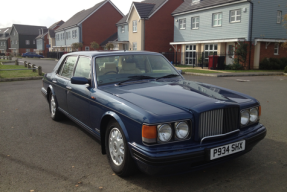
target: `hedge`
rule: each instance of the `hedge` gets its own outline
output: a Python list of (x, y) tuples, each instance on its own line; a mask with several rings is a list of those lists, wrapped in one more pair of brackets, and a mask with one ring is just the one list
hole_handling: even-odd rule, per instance
[(259, 69), (266, 70), (284, 70), (287, 65), (287, 57), (282, 57), (284, 58), (278, 58), (280, 59), (274, 58), (264, 58), (261, 62), (259, 66)]

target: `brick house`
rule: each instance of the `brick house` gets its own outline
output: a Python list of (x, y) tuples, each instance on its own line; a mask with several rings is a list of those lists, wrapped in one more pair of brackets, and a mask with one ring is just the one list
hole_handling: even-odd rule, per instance
[(248, 44), (246, 68), (251, 68), (258, 69), (260, 61), (266, 57), (271, 57), (278, 58), (287, 56), (287, 52), (281, 48), (280, 44), (286, 41), (287, 37), (286, 30), (283, 26), (282, 16), (287, 13), (287, 7), (286, 0), (263, 0), (259, 1), (241, 0), (186, 0), (171, 14), (174, 18), (174, 39), (170, 44), (174, 47), (176, 51), (181, 53), (179, 60), (181, 64), (193, 64), (198, 65), (200, 56), (196, 53), (203, 53), (203, 60), (208, 62), (210, 54), (224, 55), (226, 64), (232, 64), (235, 57), (234, 53), (237, 45), (244, 43)]
[(128, 14), (122, 19), (118, 21), (116, 25), (118, 29), (118, 41), (112, 43), (117, 43), (120, 50), (144, 50), (158, 52), (166, 52), (173, 47), (168, 44), (173, 40), (174, 33), (173, 26), (174, 20), (171, 14), (174, 10), (184, 2), (184, 0), (146, 0), (141, 2), (133, 2), (131, 6)]
[(7, 27), (9, 28), (0, 28), (0, 53), (3, 53), (10, 52), (9, 47), (10, 49), (10, 36), (9, 34), (11, 30), (11, 27)]
[(36, 42), (35, 38), (39, 35), (39, 29), (43, 29), (47, 30), (48, 29), (44, 26), (37, 26), (27, 25), (13, 24), (9, 36), (10, 34), (10, 37), (11, 47), (9, 48), (13, 54), (18, 54), (20, 55), (27, 52), (31, 52), (36, 51)]
[(94, 41), (99, 44), (105, 40), (116, 32), (115, 24), (124, 16), (120, 10), (109, 0), (105, 0), (86, 10), (83, 10), (77, 13), (57, 29), (55, 30), (56, 46), (53, 47), (60, 51), (72, 51), (71, 45), (74, 43), (80, 43), (84, 44), (82, 50), (90, 51), (90, 43)]
[[(55, 43), (55, 35), (54, 30), (55, 30), (63, 24), (64, 23), (61, 19), (61, 21), (59, 21), (50, 26), (47, 30), (47, 28), (43, 28), (39, 29), (39, 34), (36, 38), (36, 52), (37, 54), (41, 54), (45, 56), (46, 57), (49, 50), (51, 46), (51, 44), (54, 45)], [(53, 37), (50, 36), (53, 35)]]

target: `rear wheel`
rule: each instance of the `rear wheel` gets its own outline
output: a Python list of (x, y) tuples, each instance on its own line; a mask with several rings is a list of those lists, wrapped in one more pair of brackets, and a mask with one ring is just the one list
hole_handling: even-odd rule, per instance
[(113, 171), (118, 175), (122, 177), (125, 177), (131, 175), (135, 172), (136, 168), (135, 163), (129, 151), (125, 136), (122, 130), (122, 129), (118, 123), (114, 121), (111, 121), (108, 125), (107, 129), (106, 130), (105, 145), (107, 153), (107, 157), (110, 165)]
[(63, 118), (63, 114), (58, 110), (58, 107), (54, 97), (52, 93), (50, 93), (49, 100), (49, 106), (51, 117), (53, 120), (58, 121), (62, 119)]

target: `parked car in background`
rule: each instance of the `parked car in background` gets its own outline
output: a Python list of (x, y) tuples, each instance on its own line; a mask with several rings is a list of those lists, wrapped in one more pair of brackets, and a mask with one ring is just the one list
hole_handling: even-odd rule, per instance
[(167, 174), (173, 172), (186, 172), (204, 168), (224, 162), (242, 155), (250, 151), (266, 134), (266, 128), (259, 122), (261, 111), (260, 103), (256, 99), (241, 93), (208, 84), (185, 80), (183, 76), (179, 73), (165, 57), (158, 53), (146, 52), (96, 52), (76, 52), (63, 55), (52, 72), (45, 74), (41, 91), (48, 102), (52, 119), (58, 121), (65, 115), (85, 129), (101, 141), (102, 154), (106, 154), (112, 170), (120, 176), (126, 176), (132, 174), (136, 167), (148, 174)]
[(34, 58), (32, 57), (40, 58), (44, 58), (44, 56), (43, 55), (39, 55), (34, 52), (25, 52), (27, 53), (23, 53), (22, 56), (23, 57), (27, 57)]

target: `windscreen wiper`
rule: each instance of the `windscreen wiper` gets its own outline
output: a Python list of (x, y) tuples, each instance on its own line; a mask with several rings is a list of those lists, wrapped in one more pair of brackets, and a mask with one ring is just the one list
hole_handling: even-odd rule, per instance
[(117, 85), (121, 85), (123, 83), (130, 81), (136, 80), (151, 79), (156, 79), (154, 77), (148, 76), (141, 75), (137, 76), (130, 76), (128, 77), (129, 79), (119, 82)]
[(163, 78), (170, 78), (179, 76), (181, 75), (175, 74), (168, 74), (170, 75), (166, 75), (155, 79), (156, 81)]

